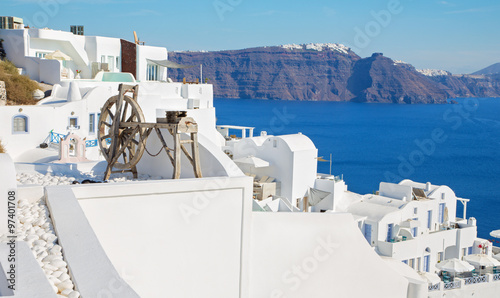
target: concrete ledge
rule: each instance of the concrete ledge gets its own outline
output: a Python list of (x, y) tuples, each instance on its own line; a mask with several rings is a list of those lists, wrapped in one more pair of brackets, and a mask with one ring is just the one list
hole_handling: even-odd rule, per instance
[(139, 296), (119, 275), (107, 256), (98, 240), (76, 198), (73, 193), (70, 186), (56, 186), (54, 187), (46, 187), (46, 199), (51, 215), (55, 230), (59, 239), (59, 243), (63, 248), (64, 257), (67, 262), (70, 273), (78, 291), (80, 292), (82, 297), (104, 297), (135, 298)]
[(6, 274), (10, 265), (8, 262), (8, 257), (10, 248), (4, 243), (0, 243), (0, 261), (2, 269), (0, 276), (3, 279), (0, 282), (0, 297), (24, 298), (28, 297), (33, 298), (47, 298), (58, 297), (55, 293), (41, 268), (37, 262), (26, 242), (20, 241), (16, 243), (16, 264), (17, 268), (16, 277), (16, 289), (13, 295), (11, 290), (5, 288), (5, 284), (3, 278)]

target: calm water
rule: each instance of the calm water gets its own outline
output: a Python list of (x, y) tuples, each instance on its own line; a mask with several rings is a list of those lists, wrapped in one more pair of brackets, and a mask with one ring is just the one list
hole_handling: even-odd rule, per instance
[[(490, 230), (500, 229), (500, 152), (500, 99), (460, 99), (458, 105), (405, 105), (283, 101), (224, 99), (214, 99), (217, 110), (217, 125), (228, 124), (256, 127), (256, 135), (262, 130), (275, 135), (301, 132), (311, 138), (318, 149), (318, 154), (328, 160), (331, 153), (333, 157), (332, 174), (338, 175), (342, 174), (351, 191), (363, 194), (375, 191), (381, 181), (398, 182), (403, 179), (450, 186), (459, 197), (470, 199), (466, 215), (478, 218), (479, 236), (488, 239)], [(329, 173), (329, 162), (318, 162), (318, 172)], [(458, 216), (462, 217), (462, 204), (458, 202)]]

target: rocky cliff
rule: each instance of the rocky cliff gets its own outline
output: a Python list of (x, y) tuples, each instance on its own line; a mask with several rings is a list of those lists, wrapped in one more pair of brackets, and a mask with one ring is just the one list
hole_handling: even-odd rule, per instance
[[(426, 76), (409, 64), (397, 62), (378, 53), (363, 59), (348, 48), (337, 44), (319, 44), (253, 48), (241, 50), (210, 52), (169, 52), (169, 60), (186, 65), (203, 65), (203, 74), (214, 86), (214, 96), (228, 98), (281, 99), (289, 100), (378, 102), (389, 103), (445, 103), (446, 99), (462, 96), (500, 96), (500, 81), (490, 77), (479, 79), (468, 77), (455, 77), (450, 75)], [(182, 81), (185, 77), (189, 82), (199, 78), (199, 66), (188, 69), (169, 69), (169, 77), (176, 81)]]

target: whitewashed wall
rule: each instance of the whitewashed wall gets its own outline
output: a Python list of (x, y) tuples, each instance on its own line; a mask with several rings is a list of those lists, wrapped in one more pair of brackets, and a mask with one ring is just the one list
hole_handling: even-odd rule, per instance
[(75, 188), (74, 192), (102, 246), (113, 264), (124, 280), (142, 297), (249, 297), (247, 280), (242, 279), (247, 273), (249, 225), (251, 213), (251, 177), (235, 178), (199, 179), (177, 180), (125, 184), (118, 187), (111, 185), (102, 185), (90, 188)]

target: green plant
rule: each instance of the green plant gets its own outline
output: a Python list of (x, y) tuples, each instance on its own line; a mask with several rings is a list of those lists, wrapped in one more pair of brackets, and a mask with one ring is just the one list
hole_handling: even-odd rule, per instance
[(31, 105), (37, 103), (33, 98), (33, 93), (35, 90), (40, 88), (37, 82), (31, 80), (28, 76), (20, 75), (16, 66), (12, 62), (8, 61), (0, 61), (0, 81), (4, 81), (6, 86), (7, 94), (7, 103), (13, 105)]

